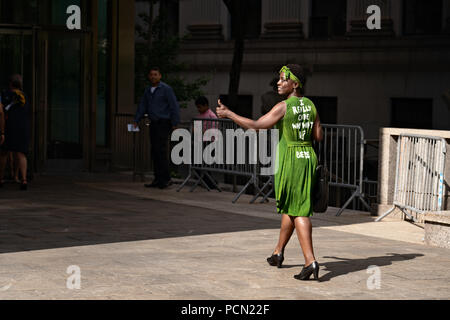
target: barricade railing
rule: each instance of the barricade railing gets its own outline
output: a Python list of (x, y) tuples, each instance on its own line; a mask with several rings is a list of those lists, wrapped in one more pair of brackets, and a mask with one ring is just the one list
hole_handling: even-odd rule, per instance
[(364, 154), (364, 132), (360, 126), (346, 125), (336, 125), (322, 124), (324, 132), (324, 138), (319, 144), (317, 154), (319, 161), (327, 167), (329, 172), (329, 185), (335, 187), (352, 189), (353, 193), (337, 213), (336, 216), (340, 216), (343, 211), (347, 208), (354, 199), (358, 199), (370, 212), (370, 207), (366, 202), (364, 193), (363, 184)]
[[(249, 130), (245, 131), (229, 119), (213, 119), (193, 118), (191, 124), (190, 130), (191, 142), (191, 161), (189, 165), (189, 174), (177, 190), (179, 191), (193, 178), (197, 179), (189, 191), (193, 192), (200, 183), (209, 191), (212, 187), (221, 191), (217, 181), (209, 173), (220, 173), (246, 177), (248, 178), (246, 183), (231, 202), (235, 203), (244, 192), (252, 185), (259, 191), (258, 182), (258, 164), (256, 154), (258, 139), (256, 131)], [(211, 142), (203, 142), (202, 135), (209, 129), (217, 129), (222, 138), (222, 146), (221, 150), (216, 150), (217, 154), (212, 155), (214, 159), (205, 159), (204, 155), (210, 152), (203, 153)], [(243, 147), (244, 152), (236, 152), (241, 142)], [(195, 144), (196, 139), (200, 139), (200, 143)], [(226, 147), (232, 145), (231, 149)]]
[(133, 122), (133, 115), (129, 114), (114, 114), (114, 135), (113, 137), (114, 143), (112, 143), (113, 150), (112, 157), (112, 164), (115, 169), (126, 170), (132, 170), (133, 166), (133, 159), (134, 155), (133, 150), (133, 135), (127, 133), (127, 124)]
[(139, 130), (138, 132), (130, 132), (133, 136), (133, 155), (134, 153), (133, 162), (133, 182), (136, 178), (138, 175), (143, 182), (145, 179), (145, 175), (153, 171), (153, 164), (151, 160), (150, 146), (150, 120), (146, 114), (138, 124)]
[[(361, 127), (348, 125), (333, 125), (323, 124), (324, 138), (322, 142), (317, 145), (319, 161), (329, 169), (329, 186), (352, 189), (353, 193), (338, 212), (337, 217), (355, 200), (359, 200), (366, 209), (370, 211), (370, 207), (365, 200), (363, 172), (364, 164), (364, 133)], [(249, 163), (249, 157), (252, 153), (248, 147), (248, 143), (253, 143), (255, 147), (260, 146), (259, 135), (255, 133), (255, 138), (252, 142), (245, 139), (246, 147), (245, 161), (237, 164), (236, 146), (234, 150), (234, 161), (231, 165), (225, 159), (226, 155), (225, 147), (229, 138), (226, 132), (229, 128), (235, 131), (240, 129), (235, 123), (227, 119), (193, 119), (191, 123), (192, 150), (194, 150), (195, 128), (195, 122), (198, 122), (197, 131), (203, 132), (211, 128), (218, 129), (224, 139), (223, 150), (219, 163), (215, 162), (210, 164), (205, 163), (201, 154), (201, 161), (197, 163), (193, 160), (190, 165), (189, 174), (177, 191), (180, 191), (192, 177), (198, 179), (190, 190), (193, 191), (201, 183), (208, 191), (213, 187), (220, 191), (218, 184), (209, 174), (213, 172), (249, 177), (247, 182), (233, 200), (234, 204), (250, 185), (255, 185), (256, 194), (250, 202), (253, 203), (258, 197), (262, 197), (261, 203), (265, 201), (274, 189), (274, 181), (273, 176), (261, 175), (262, 168), (267, 165), (261, 163), (260, 159), (256, 157), (254, 162)], [(268, 153), (272, 156), (275, 151), (271, 142), (271, 134), (266, 134)], [(259, 187), (259, 181), (263, 181), (263, 187)], [(204, 181), (209, 179), (209, 185)]]
[(418, 220), (406, 211), (408, 210), (421, 216), (426, 212), (441, 211), (442, 207), (444, 172), (446, 149), (446, 143), (444, 138), (430, 136), (407, 134), (401, 134), (398, 141), (396, 167), (393, 207), (375, 221), (379, 221), (394, 211), (395, 208), (399, 208), (402, 212), (412, 220), (417, 222)]
[(133, 181), (139, 176), (142, 182), (144, 179), (145, 175), (152, 171), (152, 163), (150, 155), (149, 122), (148, 117), (144, 117), (139, 124), (139, 132), (129, 132), (127, 126), (134, 123), (134, 115), (130, 114), (115, 114), (115, 129), (113, 159), (113, 166), (117, 169), (131, 169), (133, 173)]

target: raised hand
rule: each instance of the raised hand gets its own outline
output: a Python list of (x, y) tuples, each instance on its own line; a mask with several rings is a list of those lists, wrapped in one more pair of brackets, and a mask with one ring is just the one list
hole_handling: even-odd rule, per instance
[(216, 108), (216, 112), (219, 118), (228, 118), (230, 110), (224, 105), (221, 102), (219, 98), (218, 100), (218, 107)]

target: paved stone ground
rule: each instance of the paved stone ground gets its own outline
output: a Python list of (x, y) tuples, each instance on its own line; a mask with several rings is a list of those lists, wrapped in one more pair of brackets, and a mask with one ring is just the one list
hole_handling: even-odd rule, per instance
[[(284, 267), (279, 269), (268, 266), (265, 260), (273, 249), (278, 236), (279, 216), (274, 213), (274, 203), (248, 204), (250, 197), (245, 195), (235, 204), (231, 203), (232, 193), (207, 192), (200, 189), (192, 193), (185, 189), (176, 193), (176, 185), (166, 190), (149, 190), (125, 175), (87, 175), (81, 176), (38, 177), (26, 192), (19, 192), (17, 185), (6, 185), (0, 192), (0, 299), (299, 299), (448, 299), (450, 295), (450, 250), (424, 246), (422, 226), (387, 219), (377, 224), (367, 213), (346, 211), (338, 218), (334, 216), (335, 208), (313, 218), (315, 252), (321, 266), (320, 281), (298, 281), (292, 278), (303, 267), (303, 258), (295, 234), (286, 249)], [(81, 289), (73, 290), (67, 289), (67, 267), (77, 265), (81, 272)], [(372, 290), (368, 288), (368, 280), (374, 273), (368, 273), (369, 266), (379, 266), (380, 288)]]

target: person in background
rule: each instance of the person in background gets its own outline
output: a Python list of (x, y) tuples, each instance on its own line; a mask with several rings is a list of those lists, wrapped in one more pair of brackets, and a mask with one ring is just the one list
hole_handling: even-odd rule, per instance
[(157, 187), (164, 189), (171, 185), (169, 169), (169, 158), (168, 150), (169, 136), (172, 130), (176, 128), (180, 120), (180, 111), (176, 96), (172, 88), (161, 80), (162, 76), (159, 67), (152, 67), (148, 75), (151, 84), (145, 91), (136, 113), (134, 127), (136, 128), (144, 114), (148, 114), (151, 122), (150, 128), (151, 157), (153, 162), (155, 178), (151, 184), (145, 184), (145, 187)]
[[(196, 99), (195, 104), (199, 113), (200, 114), (196, 117), (198, 118), (205, 119), (217, 119), (217, 117), (215, 113), (209, 108), (209, 102), (207, 98), (203, 96), (201, 96)], [(213, 128), (217, 128), (217, 127), (213, 121), (203, 121), (203, 132), (204, 132), (209, 129)]]
[(1, 99), (5, 115), (5, 138), (0, 153), (0, 185), (4, 184), (4, 174), (8, 153), (12, 152), (20, 173), (22, 179), (20, 185), (20, 190), (27, 190), (27, 157), (29, 146), (30, 134), (29, 105), (28, 101), (23, 91), (23, 83), (21, 75), (16, 74), (10, 77), (9, 90), (2, 92)]
[[(196, 99), (195, 103), (199, 114), (196, 118), (207, 119), (217, 119), (216, 115), (209, 107), (209, 102), (207, 98), (203, 96), (201, 96)], [(202, 134), (209, 129), (218, 129), (218, 123), (213, 121), (202, 120)], [(209, 188), (217, 188), (218, 183), (212, 176), (211, 178), (206, 174), (203, 179)], [(207, 142), (204, 142), (204, 148), (207, 144)], [(214, 141), (214, 137), (212, 137), (211, 141)]]

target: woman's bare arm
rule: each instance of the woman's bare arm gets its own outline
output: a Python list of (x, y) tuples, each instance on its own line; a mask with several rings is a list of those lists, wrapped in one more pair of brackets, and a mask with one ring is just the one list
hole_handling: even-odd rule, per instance
[(283, 118), (286, 112), (286, 102), (281, 102), (274, 106), (268, 113), (257, 120), (254, 120), (240, 116), (230, 110), (218, 100), (219, 107), (216, 110), (219, 118), (229, 118), (244, 129), (252, 129), (256, 130), (263, 129), (269, 129), (273, 127), (279, 120)]
[(323, 133), (320, 121), (319, 114), (317, 114), (316, 119), (313, 126), (313, 139), (319, 142), (322, 141), (323, 137)]

